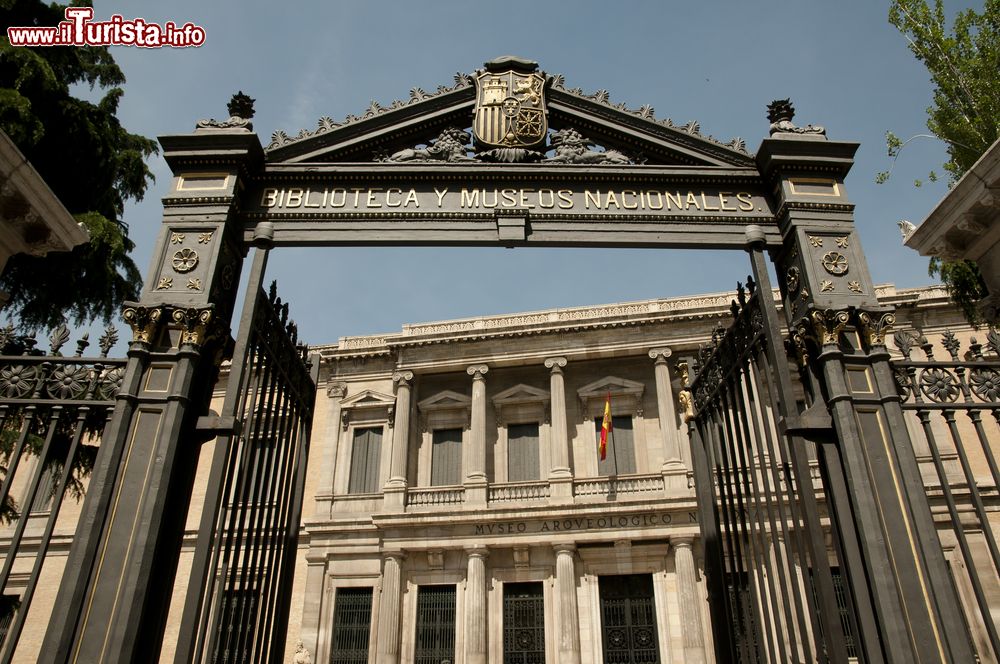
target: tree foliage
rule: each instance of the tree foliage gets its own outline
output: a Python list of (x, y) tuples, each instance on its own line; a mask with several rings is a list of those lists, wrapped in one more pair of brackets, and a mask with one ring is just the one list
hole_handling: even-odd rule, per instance
[[(125, 78), (106, 47), (52, 47), (40, 48), (12, 47), (4, 34), (0, 41), (0, 124), (66, 207), (90, 233), (90, 242), (69, 252), (53, 253), (44, 257), (12, 256), (0, 280), (0, 287), (10, 293), (9, 309), (24, 328), (55, 327), (64, 316), (80, 324), (99, 318), (108, 322), (126, 299), (136, 299), (141, 283), (141, 274), (129, 255), (134, 246), (122, 217), (126, 200), (141, 200), (153, 177), (144, 160), (158, 150), (154, 141), (124, 129), (116, 116)], [(0, 18), (4, 26), (55, 25), (64, 18), (64, 6), (31, 0), (0, 0)], [(72, 95), (72, 86), (87, 85), (101, 95), (96, 103)]]
[[(949, 159), (942, 165), (952, 184), (958, 181), (1000, 136), (1000, 0), (985, 0), (981, 13), (971, 9), (957, 13), (949, 30), (942, 0), (935, 0), (932, 6), (925, 0), (892, 0), (888, 15), (889, 21), (906, 37), (911, 51), (927, 68), (933, 87), (933, 104), (927, 110), (927, 126), (932, 135), (944, 141)], [(975, 263), (968, 261), (949, 262), (932, 259), (929, 268), (930, 276), (939, 276), (969, 320), (975, 324), (981, 319), (974, 303), (986, 294), (985, 286)], [(907, 142), (888, 131), (887, 144), (889, 155), (895, 159)], [(881, 173), (876, 180), (885, 181), (889, 173)], [(931, 170), (930, 179), (936, 179), (936, 174)]]

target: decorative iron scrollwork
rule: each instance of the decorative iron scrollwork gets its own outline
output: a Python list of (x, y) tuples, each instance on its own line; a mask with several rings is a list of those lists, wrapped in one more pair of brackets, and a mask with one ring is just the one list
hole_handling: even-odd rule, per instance
[(922, 372), (920, 378), (920, 391), (931, 400), (940, 403), (952, 402), (956, 400), (960, 392), (959, 382), (952, 373), (940, 368), (932, 368)]
[(9, 398), (25, 398), (33, 391), (38, 373), (37, 367), (27, 365), (8, 365), (0, 369), (0, 395)]
[(85, 366), (69, 364), (56, 367), (46, 381), (46, 391), (53, 399), (62, 400), (79, 399), (85, 394), (90, 385), (91, 369)]

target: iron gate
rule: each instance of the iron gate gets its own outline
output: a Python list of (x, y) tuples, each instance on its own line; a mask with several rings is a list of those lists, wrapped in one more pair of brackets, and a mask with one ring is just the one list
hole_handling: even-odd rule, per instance
[(694, 413), (689, 423), (695, 472), (717, 656), (722, 660), (742, 663), (847, 662), (845, 638), (831, 573), (839, 543), (835, 541), (834, 552), (828, 554), (822, 521), (830, 516), (821, 510), (819, 495), (827, 487), (814, 445), (788, 427), (791, 416), (801, 416), (801, 398), (796, 399), (796, 387), (780, 336), (781, 327), (760, 250), (752, 251), (755, 278), (738, 287), (738, 299), (732, 303), (733, 322), (728, 330), (716, 329), (710, 346), (702, 349), (692, 369), (697, 373), (685, 398), (693, 401)]
[[(53, 540), (66, 538), (55, 531), (65, 496), (71, 493), (78, 501), (84, 494), (84, 479), (90, 470), (100, 437), (111, 414), (125, 371), (125, 358), (107, 358), (118, 337), (115, 328), (108, 326), (99, 340), (100, 357), (83, 357), (89, 342), (87, 334), (77, 344), (74, 356), (62, 356), (60, 352), (71, 336), (65, 324), (51, 331), (48, 355), (35, 348), (36, 340), (15, 334), (10, 326), (0, 331), (0, 454), (3, 479), (0, 488), (0, 522), (13, 527), (6, 543), (0, 578), (0, 662), (11, 663)], [(13, 579), (15, 562), (31, 566), (25, 582)], [(14, 492), (15, 483), (24, 486), (20, 492)]]
[(307, 359), (307, 348), (297, 343), (297, 331), (272, 282), (269, 294), (259, 288), (266, 263), (266, 250), (256, 249), (221, 415), (199, 421), (199, 428), (218, 433), (175, 658), (175, 662), (278, 662), (284, 649), (314, 399), (318, 362)]

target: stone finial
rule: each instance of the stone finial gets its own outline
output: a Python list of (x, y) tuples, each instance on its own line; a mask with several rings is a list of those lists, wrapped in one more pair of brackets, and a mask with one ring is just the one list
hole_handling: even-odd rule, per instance
[(231, 117), (251, 120), (254, 116), (255, 112), (253, 106), (256, 100), (239, 91), (233, 95), (227, 105), (227, 109)]
[(256, 101), (240, 91), (231, 97), (227, 107), (230, 117), (226, 120), (219, 121), (214, 119), (199, 120), (196, 124), (196, 129), (243, 129), (249, 131), (253, 131), (253, 126), (250, 121), (254, 115), (253, 103)]
[(812, 134), (825, 137), (825, 127), (809, 125), (803, 127), (797, 127), (791, 122), (796, 112), (789, 98), (772, 101), (767, 107), (770, 124), (770, 135), (785, 133), (798, 134)]

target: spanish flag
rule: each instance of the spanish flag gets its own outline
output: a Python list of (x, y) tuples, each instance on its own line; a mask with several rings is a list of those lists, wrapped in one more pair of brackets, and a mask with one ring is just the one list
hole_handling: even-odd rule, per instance
[(600, 460), (606, 460), (608, 434), (612, 431), (612, 422), (610, 400), (610, 392), (608, 392), (606, 400), (599, 444)]

